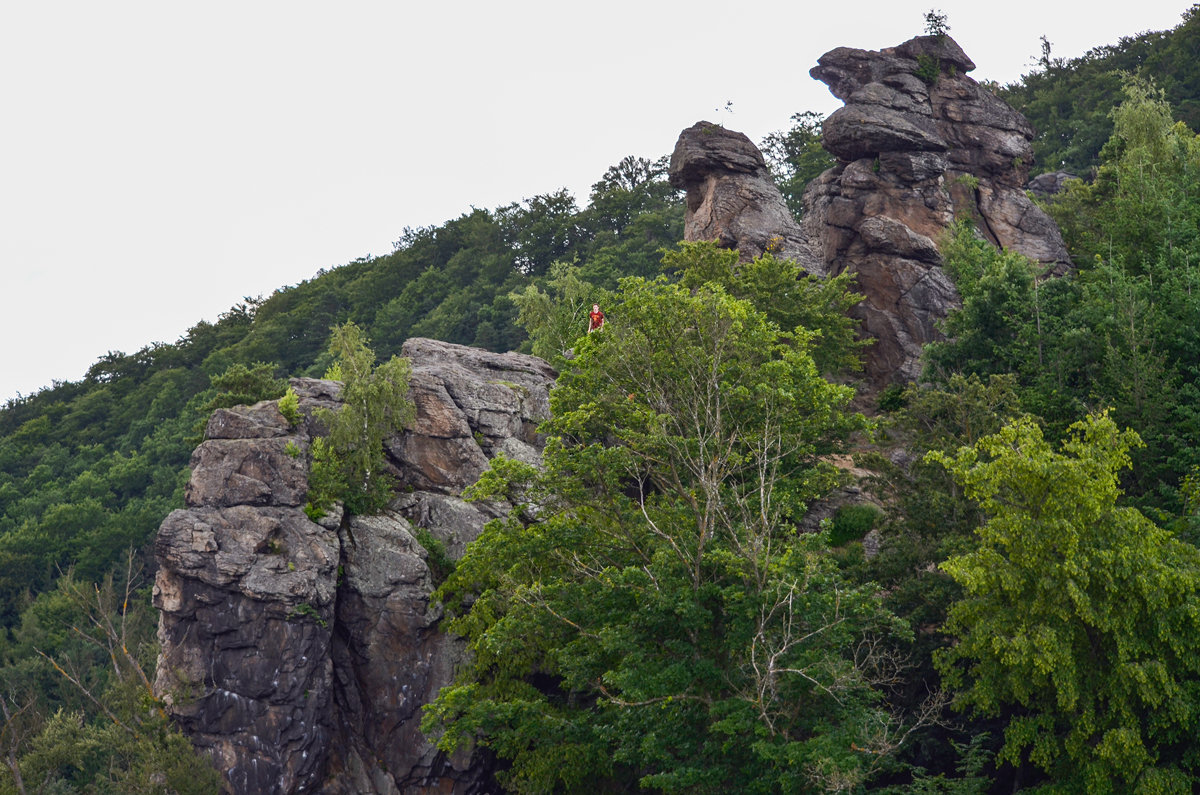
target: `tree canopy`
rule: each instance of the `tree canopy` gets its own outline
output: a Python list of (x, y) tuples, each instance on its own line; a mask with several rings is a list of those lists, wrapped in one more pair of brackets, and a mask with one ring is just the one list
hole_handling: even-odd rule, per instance
[(553, 392), (544, 470), (503, 460), (481, 479), (474, 497), (512, 501), (509, 517), (490, 523), (440, 591), (457, 615), (450, 627), (466, 636), (473, 652), (472, 666), (457, 685), (442, 692), (426, 718), (446, 751), (479, 740), (512, 764), (503, 781), (514, 791), (543, 792), (602, 780), (609, 786), (697, 792), (778, 792), (862, 783), (881, 757), (894, 751), (902, 730), (883, 707), (873, 683), (890, 674), (891, 658), (874, 653), (879, 636), (905, 635), (905, 625), (879, 608), (872, 586), (851, 584), (840, 575), (825, 536), (799, 533), (796, 522), (836, 481), (836, 470), (821, 460), (864, 420), (845, 411), (852, 391), (821, 379), (800, 330), (784, 332), (751, 304), (708, 282), (693, 288), (661, 279), (624, 279), (603, 331), (582, 337)]

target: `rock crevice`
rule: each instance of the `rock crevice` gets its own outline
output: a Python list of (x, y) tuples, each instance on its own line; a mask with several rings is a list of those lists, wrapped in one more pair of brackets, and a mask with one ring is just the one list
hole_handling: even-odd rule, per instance
[(168, 515), (155, 541), (159, 567), (153, 599), (160, 612), (160, 654), (155, 687), (193, 743), (212, 756), (231, 793), (475, 793), (490, 789), (488, 761), (468, 754), (449, 759), (419, 732), (420, 708), (451, 680), (464, 652), (462, 641), (440, 631), (441, 610), (429, 600), (434, 584), (422, 535), (457, 558), (501, 507), (467, 503), (459, 496), (499, 451), (536, 462), (543, 444), (534, 429), (549, 413), (548, 391), (555, 372), (541, 360), (517, 354), (499, 354), (415, 338), (402, 349), (412, 362), (411, 395), (418, 409), (411, 427), (387, 440), (389, 467), (401, 487), (389, 509), (379, 516), (344, 518), (338, 510), (314, 522), (303, 511), (307, 485), (307, 450), (321, 429), (312, 418), (315, 407), (337, 408), (341, 388), (336, 382), (293, 378), (304, 420), (292, 427), (273, 401), (214, 412), (193, 458), (185, 508)]
[(1047, 273), (1062, 274), (1070, 262), (1059, 231), (1049, 217), (1024, 192), (1032, 159), (1032, 128), (1021, 115), (967, 75), (976, 66), (949, 36), (921, 36), (878, 52), (840, 46), (822, 56), (810, 73), (846, 103), (823, 123), (823, 146), (839, 160), (835, 167), (811, 182), (805, 193), (803, 223), (797, 224), (771, 182), (761, 154), (745, 136), (702, 121), (681, 133), (671, 160), (671, 184), (688, 191), (684, 237), (739, 248), (743, 262), (768, 250), (796, 260), (811, 275), (853, 272), (865, 299), (855, 310), (865, 334), (875, 340), (865, 355), (865, 375), (872, 386), (918, 379), (922, 346), (938, 338), (938, 324), (961, 299), (943, 267), (936, 243), (957, 218), (973, 219), (981, 234), (996, 246), (1016, 251), (1043, 265)]

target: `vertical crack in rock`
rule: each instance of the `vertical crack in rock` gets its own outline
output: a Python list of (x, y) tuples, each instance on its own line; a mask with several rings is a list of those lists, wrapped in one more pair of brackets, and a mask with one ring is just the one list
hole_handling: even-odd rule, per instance
[(851, 270), (866, 298), (855, 310), (865, 334), (875, 339), (865, 354), (865, 374), (872, 387), (919, 378), (921, 347), (939, 336), (938, 325), (961, 300), (942, 266), (936, 243), (957, 217), (973, 218), (990, 241), (1041, 262), (1049, 273), (1062, 274), (1070, 264), (1058, 227), (1023, 191), (1032, 160), (1032, 129), (1024, 117), (967, 75), (976, 65), (950, 37), (921, 36), (877, 52), (839, 46), (822, 56), (810, 73), (846, 103), (823, 124), (823, 144), (839, 163), (809, 184), (803, 198), (804, 222), (797, 225), (770, 179), (762, 155), (744, 135), (702, 121), (682, 132), (671, 159), (671, 184), (686, 191), (685, 239), (717, 241), (722, 246), (738, 248), (744, 262), (769, 249), (796, 260), (808, 273), (822, 276)]
[(413, 339), (402, 350), (412, 360), (412, 396), (418, 408), (412, 427), (388, 440), (386, 450), (403, 490), (381, 516), (345, 518), (337, 510), (314, 524), (302, 511), (307, 489), (306, 454), (320, 429), (310, 417), (315, 407), (337, 408), (341, 390), (336, 382), (293, 378), (305, 421), (292, 428), (279, 412), (276, 400), (213, 412), (202, 445), (194, 452), (185, 508), (167, 516), (155, 542), (160, 567), (153, 596), (160, 613), (160, 654), (155, 687), (195, 746), (211, 755), (229, 791), (240, 793), (340, 793), (362, 795), (434, 791), (466, 794), (491, 790), (491, 763), (479, 754), (446, 758), (419, 731), (420, 711), (452, 677), (465, 652), (462, 641), (440, 631), (441, 610), (429, 600), (434, 583), (421, 537), (425, 532), (456, 559), (501, 507), (465, 503), (460, 496), (498, 451), (536, 463), (543, 442), (532, 429), (549, 415), (548, 391), (556, 373), (540, 359)]
[(804, 229), (824, 244), (821, 253), (832, 271), (854, 271), (867, 298), (855, 311), (877, 340), (866, 353), (866, 377), (875, 385), (919, 378), (921, 347), (939, 336), (938, 324), (960, 301), (945, 272), (935, 249), (917, 257), (910, 251), (878, 245), (871, 226), (878, 218), (899, 223), (922, 240), (937, 241), (956, 217), (973, 218), (985, 236), (998, 246), (1017, 251), (1061, 274), (1069, 261), (1059, 230), (1047, 215), (1033, 204), (1023, 190), (1032, 160), (1032, 128), (1021, 115), (966, 74), (976, 66), (950, 37), (921, 36), (878, 52), (839, 47), (823, 55), (810, 73), (847, 104), (825, 120), (822, 145), (838, 159), (838, 165), (806, 189)]

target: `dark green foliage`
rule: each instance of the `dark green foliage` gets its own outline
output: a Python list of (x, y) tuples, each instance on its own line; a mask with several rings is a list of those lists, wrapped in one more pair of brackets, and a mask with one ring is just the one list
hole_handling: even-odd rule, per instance
[(905, 404), (904, 397), (904, 387), (898, 384), (889, 384), (880, 391), (877, 403), (878, 409), (882, 412), (893, 412), (903, 408)]
[(456, 561), (448, 554), (445, 543), (431, 534), (429, 530), (422, 528), (416, 528), (413, 533), (417, 541), (427, 553), (426, 561), (435, 587), (440, 585), (452, 574), (456, 567)]
[(167, 720), (161, 705), (151, 692), (148, 674), (154, 666), (156, 616), (150, 604), (149, 587), (138, 580), (136, 564), (131, 560), (95, 584), (68, 573), (31, 603), (8, 641), (2, 644), (3, 662), (0, 677), (0, 792), (175, 793), (193, 795), (215, 795), (220, 785), (216, 771)]
[(926, 22), (924, 31), (926, 35), (942, 38), (948, 34), (950, 27), (947, 22), (947, 15), (936, 9), (931, 9), (923, 15)]
[(764, 139), (761, 148), (772, 174), (792, 213), (798, 218), (803, 214), (802, 197), (804, 190), (810, 181), (835, 165), (837, 161), (821, 146), (822, 115), (812, 111), (795, 113), (791, 118), (794, 124), (789, 130), (771, 133)]
[(834, 514), (831, 521), (830, 534), (830, 543), (834, 546), (841, 546), (853, 541), (861, 540), (878, 522), (884, 513), (874, 505), (866, 504), (841, 506)]
[(937, 58), (921, 52), (917, 57), (918, 66), (914, 73), (919, 79), (927, 85), (931, 86), (935, 84), (939, 78), (941, 73), (941, 63)]
[(1121, 38), (1117, 44), (1096, 47), (1081, 57), (1068, 61), (1052, 58), (1045, 39), (1039, 70), (1024, 76), (1018, 83), (1004, 87), (998, 94), (1028, 118), (1038, 133), (1034, 141), (1035, 172), (1063, 169), (1086, 178), (1099, 163), (1099, 153), (1113, 131), (1110, 110), (1120, 102), (1124, 75), (1138, 75), (1151, 79), (1166, 92), (1166, 98), (1175, 110), (1175, 117), (1194, 129), (1200, 128), (1200, 14), (1183, 4), (1182, 23), (1171, 31), (1142, 33)]
[(239, 363), (232, 365), (222, 374), (211, 379), (212, 387), (217, 390), (217, 395), (208, 402), (205, 407), (211, 409), (241, 405), (251, 405), (259, 401), (279, 397), (286, 388), (286, 383), (274, 375), (276, 368), (272, 365), (257, 362), (249, 366)]

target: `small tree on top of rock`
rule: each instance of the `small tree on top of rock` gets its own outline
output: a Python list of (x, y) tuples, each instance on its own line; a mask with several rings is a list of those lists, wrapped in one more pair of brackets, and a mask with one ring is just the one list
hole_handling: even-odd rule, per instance
[(329, 428), (326, 436), (314, 440), (312, 447), (313, 458), (307, 511), (310, 516), (320, 516), (333, 501), (341, 500), (352, 514), (370, 513), (381, 509), (392, 495), (392, 480), (385, 471), (383, 444), (385, 437), (412, 421), (415, 407), (408, 398), (408, 383), (411, 370), (407, 359), (398, 356), (377, 367), (366, 333), (352, 322), (334, 328), (328, 350), (336, 361), (326, 376), (343, 382), (342, 407), (336, 411), (321, 409), (315, 416)]
[(948, 33), (950, 27), (947, 23), (947, 15), (941, 12), (937, 9), (930, 9), (924, 17), (926, 23), (925, 30), (926, 35), (934, 36), (940, 39), (944, 38)]

